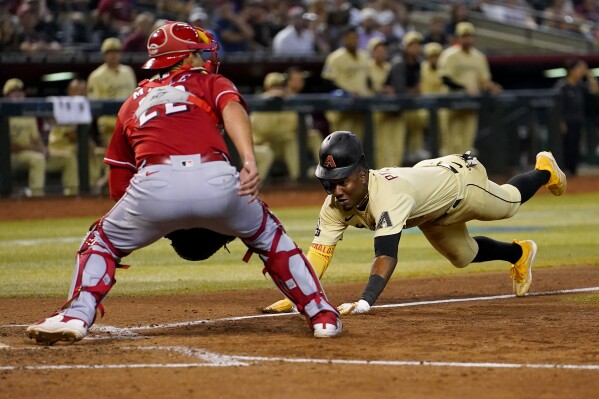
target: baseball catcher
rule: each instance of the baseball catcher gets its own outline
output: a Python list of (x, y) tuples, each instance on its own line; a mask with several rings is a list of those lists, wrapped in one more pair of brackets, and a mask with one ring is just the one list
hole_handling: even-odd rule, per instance
[[(337, 309), (329, 303), (309, 262), (274, 215), (258, 197), (260, 180), (253, 150), (251, 125), (244, 100), (233, 83), (218, 73), (217, 44), (209, 32), (182, 22), (169, 22), (152, 32), (147, 45), (149, 57), (143, 68), (157, 71), (155, 79), (142, 81), (121, 107), (113, 134), (104, 159), (110, 167), (109, 181), (111, 197), (120, 200), (88, 233), (77, 253), (76, 266), (68, 301), (60, 311), (28, 327), (28, 336), (43, 344), (52, 344), (58, 341), (74, 342), (82, 339), (95, 321), (98, 308), (103, 313), (102, 302), (115, 283), (115, 273), (121, 258), (169, 234), (178, 253), (189, 259), (204, 259), (223, 244), (210, 239), (213, 246), (198, 253), (189, 239), (205, 230), (216, 232), (225, 241), (232, 237), (240, 237), (250, 251), (259, 255), (274, 283), (307, 319), (315, 337), (333, 337), (343, 330)], [(241, 158), (242, 167), (239, 172), (229, 162), (229, 154), (222, 130), (230, 137)]]
[[(361, 297), (354, 302), (345, 303), (338, 307), (341, 314), (368, 312), (387, 284), (397, 264), (399, 240), (403, 229), (418, 226), (433, 247), (456, 267), (462, 268), (474, 262), (501, 260), (511, 263), (510, 275), (513, 281), (513, 291), (516, 296), (526, 296), (532, 281), (532, 269), (538, 246), (531, 240), (515, 240), (511, 242), (500, 242), (484, 236), (469, 236), (466, 222), (473, 220), (491, 221), (509, 218), (542, 187), (546, 187), (553, 195), (560, 196), (565, 192), (567, 184), (566, 177), (550, 152), (537, 153), (535, 169), (512, 177), (505, 185), (499, 185), (489, 180), (484, 166), (468, 152), (462, 155), (452, 155), (423, 161), (410, 168), (392, 167), (369, 171), (360, 141), (352, 132), (338, 130), (325, 138), (320, 149), (320, 158), (316, 173), (328, 195), (321, 209), (314, 238), (307, 256), (319, 276), (323, 275), (331, 260), (335, 247), (348, 226), (371, 229), (374, 233), (374, 247), (375, 257), (371, 267), (371, 274)], [(290, 302), (283, 300), (262, 309), (266, 313), (288, 312), (293, 308)]]

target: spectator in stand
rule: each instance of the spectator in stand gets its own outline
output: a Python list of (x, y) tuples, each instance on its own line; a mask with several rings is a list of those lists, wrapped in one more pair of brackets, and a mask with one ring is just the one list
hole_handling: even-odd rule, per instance
[(555, 29), (571, 31), (581, 33), (581, 23), (583, 18), (575, 12), (573, 4), (570, 0), (553, 0), (551, 6), (545, 9), (543, 16), (546, 26)]
[[(209, 15), (206, 10), (200, 7), (195, 7), (191, 10), (188, 21), (191, 25), (199, 27), (207, 31), (212, 34), (214, 39), (218, 45), (218, 49), (217, 54), (219, 59), (222, 59), (224, 52), (223, 46), (217, 33), (212, 29), (212, 25), (210, 21)], [(156, 29), (156, 26), (153, 27)]]
[(118, 37), (120, 34), (120, 29), (112, 15), (112, 13), (108, 11), (101, 12), (97, 9), (92, 12), (92, 41), (96, 46), (100, 46), (106, 39), (113, 37)]
[[(329, 54), (325, 60), (321, 76), (330, 87), (333, 95), (338, 96), (354, 96), (358, 97), (367, 96), (371, 94), (368, 84), (369, 55), (366, 51), (358, 49), (358, 35), (355, 27), (350, 26), (345, 29), (342, 37), (343, 46)], [(347, 130), (352, 131), (359, 137), (363, 138), (363, 116), (361, 112), (327, 111), (326, 115), (331, 131)]]
[(59, 30), (57, 25), (51, 21), (46, 21), (41, 18), (41, 13), (38, 1), (32, 1), (21, 4), (18, 9), (17, 13), (21, 30), (19, 35), (20, 47), (20, 51), (28, 53), (51, 52), (60, 50), (61, 46), (57, 39), (56, 35)]
[(124, 38), (122, 49), (123, 52), (147, 52), (147, 44), (148, 38), (152, 32), (155, 21), (154, 15), (149, 12), (142, 12), (135, 17), (134, 24), (134, 30)]
[(445, 32), (447, 36), (449, 43), (453, 43), (457, 40), (456, 33), (456, 27), (459, 23), (468, 21), (468, 15), (469, 11), (468, 4), (463, 2), (452, 4), (450, 11), (450, 19), (446, 23), (445, 28)]
[[(419, 94), (422, 35), (414, 30), (405, 34), (402, 40), (403, 51), (392, 58), (391, 63), (391, 67), (385, 87), (386, 91), (393, 94), (408, 94), (415, 95)], [(408, 162), (414, 164), (421, 160), (429, 157), (430, 153), (425, 149), (424, 136), (428, 115), (426, 109), (411, 109), (402, 112), (402, 117), (405, 121), (407, 132), (407, 144)]]
[[(137, 86), (137, 79), (133, 69), (129, 66), (121, 64), (121, 43), (119, 39), (115, 38), (107, 38), (102, 44), (101, 49), (105, 62), (101, 65), (90, 74), (87, 81), (88, 98), (91, 100), (124, 100), (134, 91)], [(104, 115), (97, 118), (97, 127), (99, 134), (101, 147), (106, 148), (109, 142), (115, 127), (117, 118), (116, 115)], [(95, 185), (94, 189), (97, 193), (106, 185), (107, 179), (108, 165), (103, 168), (105, 173)]]
[[(259, 173), (263, 180), (267, 178), (274, 160), (281, 159), (285, 162), (290, 179), (297, 180), (300, 174), (298, 140), (297, 130), (298, 122), (298, 114), (293, 111), (260, 111), (250, 113), (256, 158)], [(264, 81), (264, 91), (261, 96), (266, 101), (282, 101), (287, 95), (285, 74), (273, 72), (266, 75)]]
[(327, 30), (329, 34), (329, 40), (331, 49), (335, 50), (343, 45), (343, 35), (347, 27), (352, 26), (356, 26), (359, 24), (360, 16), (360, 10), (353, 6), (352, 2), (345, 0), (332, 0), (329, 10), (327, 24)]
[(357, 28), (358, 38), (358, 48), (363, 50), (367, 50), (368, 44), (370, 40), (374, 38), (378, 38), (382, 39), (386, 36), (378, 30), (379, 24), (378, 26), (377, 18), (378, 12), (373, 8), (367, 8), (362, 9), (360, 13), (360, 23)]
[(0, 16), (0, 52), (5, 53), (16, 52), (20, 52), (20, 43), (19, 38), (17, 32), (18, 27), (15, 18), (9, 14), (4, 15)]
[(219, 36), (225, 52), (246, 52), (259, 47), (254, 39), (255, 33), (253, 29), (247, 22), (243, 13), (236, 9), (235, 3), (231, 0), (222, 0), (216, 9), (216, 14), (215, 31)]
[(308, 22), (317, 20), (314, 14), (305, 13), (302, 7), (296, 6), (288, 10), (288, 19), (289, 25), (275, 35), (273, 42), (273, 54), (280, 54), (308, 55), (316, 53), (315, 38), (314, 32), (309, 29)]
[(438, 43), (444, 47), (449, 44), (448, 35), (444, 29), (445, 23), (445, 18), (441, 15), (434, 15), (430, 18), (429, 25), (429, 30), (424, 36), (423, 42), (424, 44), (433, 42)]
[[(444, 83), (451, 92), (462, 93), (472, 96), (477, 96), (484, 92), (494, 94), (501, 91), (501, 87), (491, 80), (491, 74), (486, 56), (474, 47), (475, 39), (475, 28), (469, 21), (457, 24), (456, 33), (459, 43), (446, 49), (441, 53), (439, 61), (439, 68)], [(467, 151), (475, 151), (475, 142), (478, 125), (478, 111), (473, 109), (448, 110), (448, 137), (442, 137), (441, 149), (445, 152), (440, 155), (461, 154)]]
[(481, 11), (489, 18), (497, 21), (519, 26), (535, 29), (537, 28), (537, 24), (532, 16), (531, 8), (525, 0), (505, 0), (503, 3), (481, 2), (480, 7)]
[(110, 15), (114, 25), (119, 31), (123, 31), (129, 28), (134, 20), (134, 1), (128, 0), (100, 0), (97, 9), (99, 14), (104, 14), (108, 13)]
[(400, 51), (401, 43), (401, 39), (405, 33), (402, 27), (396, 23), (396, 17), (393, 11), (389, 10), (385, 10), (377, 14), (377, 22), (379, 26), (378, 30), (382, 33), (385, 44), (386, 52), (389, 54), (395, 54)]
[(599, 2), (596, 0), (581, 0), (574, 8), (575, 12), (587, 21), (591, 21), (597, 23), (599, 22)]
[(273, 39), (276, 34), (281, 30), (278, 25), (273, 22), (270, 16), (270, 10), (265, 0), (245, 0), (243, 11), (246, 21), (250, 25), (254, 32), (254, 40), (256, 43), (257, 49), (267, 49), (272, 48)]
[(559, 91), (559, 104), (560, 110), (559, 114), (565, 165), (565, 172), (572, 176), (577, 174), (580, 157), (581, 136), (586, 116), (587, 103), (589, 95), (599, 93), (599, 85), (597, 80), (589, 69), (585, 61), (578, 59), (569, 59), (564, 63), (568, 74), (565, 78), (557, 82), (556, 87)]
[[(72, 156), (48, 156), (48, 152), (40, 133), (37, 117), (29, 116), (17, 116), (9, 118), (9, 129), (11, 148), (11, 169), (16, 170), (28, 170), (28, 186), (25, 190), (25, 196), (43, 196), (45, 192), (45, 179), (46, 171), (61, 172), (64, 195), (75, 195), (78, 191), (77, 159)], [(20, 79), (14, 78), (6, 81), (3, 90), (3, 96), (12, 101), (18, 101), (25, 98), (24, 84)]]
[(64, 24), (62, 24), (62, 44), (65, 46), (84, 46), (88, 44), (92, 41), (92, 34), (91, 27), (85, 13), (78, 11), (66, 13)]

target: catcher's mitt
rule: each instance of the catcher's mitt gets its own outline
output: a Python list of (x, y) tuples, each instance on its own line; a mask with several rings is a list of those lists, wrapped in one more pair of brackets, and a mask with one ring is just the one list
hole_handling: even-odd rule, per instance
[(165, 238), (171, 239), (171, 245), (179, 256), (184, 259), (191, 261), (198, 261), (208, 259), (222, 247), (235, 239), (235, 237), (225, 235), (203, 228), (193, 228), (191, 229), (185, 229), (177, 230), (166, 235)]

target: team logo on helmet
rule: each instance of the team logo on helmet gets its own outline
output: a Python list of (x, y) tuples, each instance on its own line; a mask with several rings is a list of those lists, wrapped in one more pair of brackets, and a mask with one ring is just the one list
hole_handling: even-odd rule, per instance
[(334, 159), (332, 155), (328, 155), (324, 162), (323, 167), (328, 168), (336, 168), (336, 165)]

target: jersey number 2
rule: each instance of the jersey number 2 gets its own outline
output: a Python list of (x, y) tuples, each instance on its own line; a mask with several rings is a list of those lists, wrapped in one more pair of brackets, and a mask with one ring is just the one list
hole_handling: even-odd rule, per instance
[[(188, 106), (185, 104), (179, 104), (179, 105), (171, 103), (164, 104), (165, 108), (165, 115), (169, 115), (177, 113), (182, 112), (188, 111)], [(160, 114), (158, 110), (153, 111), (148, 113), (148, 111), (145, 112), (140, 116), (139, 121), (140, 126), (142, 126), (150, 120), (156, 117)]]

